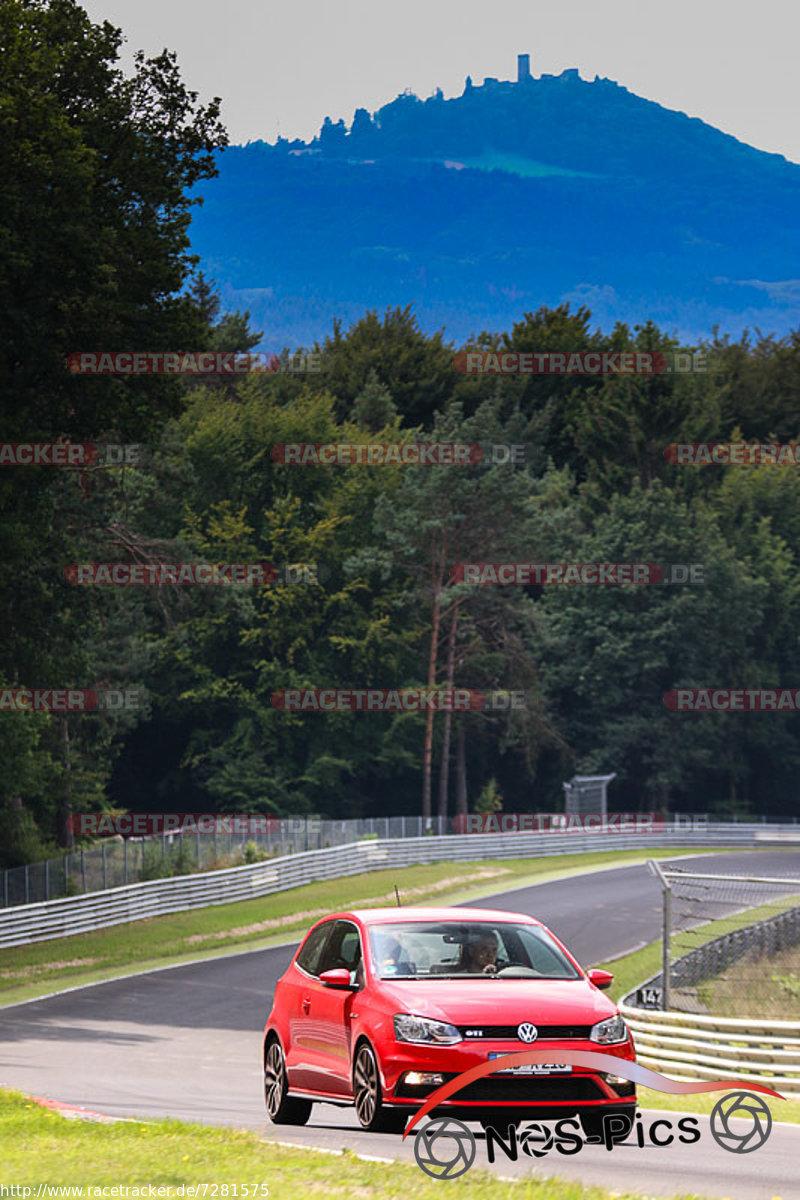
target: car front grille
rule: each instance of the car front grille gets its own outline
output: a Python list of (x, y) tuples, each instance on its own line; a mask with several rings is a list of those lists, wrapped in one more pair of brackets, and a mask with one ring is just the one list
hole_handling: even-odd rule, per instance
[[(519, 1023), (511, 1025), (490, 1025), (486, 1026), (472, 1025), (457, 1026), (465, 1041), (507, 1040), (521, 1041), (518, 1034)], [(536, 1043), (547, 1040), (589, 1040), (592, 1025), (542, 1025), (537, 1027), (538, 1033)]]
[(605, 1094), (590, 1077), (513, 1077), (488, 1077), (477, 1080), (465, 1087), (453, 1100), (474, 1101), (515, 1101), (521, 1103), (541, 1103), (559, 1101), (584, 1101), (606, 1099)]
[[(568, 1102), (603, 1100), (608, 1098), (592, 1076), (511, 1076), (501, 1075), (485, 1077), (469, 1084), (450, 1099), (452, 1103), (475, 1101), (480, 1102), (517, 1102), (521, 1104), (538, 1104), (561, 1101)], [(397, 1098), (403, 1097), (420, 1099), (437, 1089), (433, 1085), (408, 1085), (402, 1080), (396, 1091)], [(444, 1081), (449, 1082), (456, 1075), (444, 1074)]]

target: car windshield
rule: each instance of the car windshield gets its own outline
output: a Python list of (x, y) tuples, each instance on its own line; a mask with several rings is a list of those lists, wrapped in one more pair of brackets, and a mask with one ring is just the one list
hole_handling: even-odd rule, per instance
[(369, 929), (374, 969), (380, 979), (392, 978), (529, 979), (536, 978), (570, 980), (582, 977), (548, 932), (539, 926), (509, 922), (459, 921), (377, 923)]

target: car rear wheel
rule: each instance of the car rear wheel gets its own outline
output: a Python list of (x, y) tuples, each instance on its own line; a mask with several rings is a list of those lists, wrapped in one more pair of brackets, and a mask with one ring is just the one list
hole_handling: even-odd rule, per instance
[(357, 1052), (353, 1073), (353, 1090), (356, 1114), (362, 1128), (370, 1131), (392, 1133), (403, 1133), (408, 1117), (406, 1112), (392, 1109), (383, 1105), (378, 1067), (374, 1052), (367, 1043), (362, 1043)]
[(265, 1098), (268, 1116), (273, 1123), (288, 1125), (303, 1125), (308, 1121), (312, 1108), (312, 1102), (288, 1097), (288, 1082), (283, 1051), (278, 1039), (273, 1039), (268, 1048), (265, 1063)]

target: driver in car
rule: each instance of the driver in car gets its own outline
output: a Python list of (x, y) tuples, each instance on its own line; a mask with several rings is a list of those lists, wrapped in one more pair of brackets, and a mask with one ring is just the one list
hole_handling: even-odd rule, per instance
[(471, 973), (495, 974), (497, 970), (496, 966), (499, 946), (497, 936), (488, 929), (472, 936), (464, 946), (461, 966), (464, 971)]

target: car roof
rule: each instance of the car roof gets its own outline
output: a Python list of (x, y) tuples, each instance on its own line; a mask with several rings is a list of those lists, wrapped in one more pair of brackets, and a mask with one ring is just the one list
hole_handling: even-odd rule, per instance
[(356, 919), (365, 924), (373, 925), (402, 922), (449, 921), (469, 922), (474, 921), (511, 921), (541, 926), (542, 922), (527, 914), (506, 910), (453, 907), (400, 906), (366, 909), (357, 909), (331, 914), (332, 917)]

